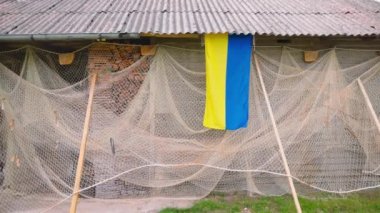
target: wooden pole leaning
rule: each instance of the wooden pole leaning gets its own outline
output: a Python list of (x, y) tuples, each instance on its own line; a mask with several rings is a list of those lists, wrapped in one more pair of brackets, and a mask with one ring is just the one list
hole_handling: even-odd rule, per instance
[(363, 94), (365, 101), (369, 111), (370, 111), (372, 117), (379, 132), (380, 134), (380, 123), (378, 119), (375, 111), (372, 104), (364, 87), (361, 80), (359, 79), (357, 79), (358, 84), (362, 94)]
[(82, 176), (85, 157), (86, 146), (89, 132), (89, 129), (92, 112), (93, 99), (97, 77), (97, 73), (96, 72), (91, 75), (90, 80), (89, 94), (86, 112), (83, 130), (81, 142), (79, 155), (78, 159), (77, 166), (75, 181), (73, 191), (73, 195), (71, 201), (70, 209), (70, 213), (76, 213), (79, 196), (80, 184)]
[(260, 68), (258, 64), (258, 62), (255, 52), (254, 55), (255, 66), (258, 73), (259, 79), (264, 96), (267, 107), (269, 112), (270, 118), (274, 131), (276, 140), (278, 144), (280, 155), (283, 162), (286, 174), (291, 191), (295, 206), (298, 213), (302, 213), (302, 210), (299, 201), (297, 193), (295, 189), (294, 183), (292, 178), (291, 175), (288, 163), (284, 150), (283, 146), (278, 130), (276, 122), (274, 117), (273, 112), (267, 93), (264, 83)]

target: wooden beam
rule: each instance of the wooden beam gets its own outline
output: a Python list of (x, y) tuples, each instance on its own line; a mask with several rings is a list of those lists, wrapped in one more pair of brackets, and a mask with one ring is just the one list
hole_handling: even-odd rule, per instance
[(77, 205), (79, 197), (80, 184), (83, 171), (84, 162), (85, 160), (85, 156), (86, 146), (88, 138), (90, 122), (92, 113), (93, 98), (94, 94), (97, 77), (97, 73), (93, 73), (90, 79), (90, 84), (88, 102), (87, 106), (85, 119), (82, 136), (79, 155), (78, 160), (76, 173), (75, 182), (73, 190), (73, 196), (71, 201), (70, 212), (71, 213), (76, 213)]
[(259, 79), (264, 96), (267, 107), (269, 112), (270, 118), (274, 131), (276, 140), (278, 144), (281, 159), (282, 159), (284, 166), (286, 174), (293, 198), (294, 202), (296, 208), (298, 213), (302, 213), (302, 210), (299, 201), (297, 193), (295, 189), (293, 181), (288, 164), (287, 158), (286, 157), (281, 139), (278, 130), (276, 122), (274, 117), (273, 112), (267, 93), (264, 83), (260, 68), (258, 64), (257, 58), (255, 53), (254, 57), (256, 69), (258, 73)]
[(380, 123), (378, 119), (375, 111), (372, 104), (364, 87), (359, 77), (357, 80), (359, 87), (363, 95), (367, 106), (369, 111), (370, 111), (371, 117), (372, 117), (375, 124), (380, 134)]

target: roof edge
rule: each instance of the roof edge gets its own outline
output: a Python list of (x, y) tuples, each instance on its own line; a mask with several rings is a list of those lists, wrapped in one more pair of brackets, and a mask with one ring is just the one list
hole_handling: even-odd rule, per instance
[(117, 40), (124, 39), (140, 39), (140, 33), (66, 33), (64, 34), (0, 34), (0, 42), (9, 41), (15, 41), (19, 42), (26, 41), (82, 41), (95, 40), (99, 41), (108, 40), (119, 39)]

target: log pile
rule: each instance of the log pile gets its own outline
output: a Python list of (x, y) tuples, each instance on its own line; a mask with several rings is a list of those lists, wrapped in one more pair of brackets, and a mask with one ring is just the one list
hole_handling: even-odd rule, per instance
[(132, 46), (108, 44), (103, 44), (101, 43), (93, 45), (89, 48), (88, 69), (92, 72), (96, 72), (100, 73), (99, 75), (97, 84), (99, 85), (103, 82), (109, 82), (112, 73), (114, 72), (125, 71), (125, 75), (123, 74), (123, 78), (115, 80), (114, 78), (112, 87), (115, 89), (105, 91), (100, 94), (98, 92), (97, 96), (102, 96), (101, 100), (108, 100), (104, 103), (102, 105), (117, 114), (121, 114), (125, 110), (129, 103), (137, 93), (144, 79), (146, 74), (149, 69), (151, 56), (149, 56), (137, 66), (129, 67), (143, 57), (139, 46)]
[(92, 45), (89, 49), (88, 69), (92, 72), (98, 72), (107, 71), (116, 72), (124, 69), (128, 67), (139, 59), (141, 58), (140, 47), (138, 46), (131, 46), (108, 44), (104, 44), (100, 43), (98, 44)]

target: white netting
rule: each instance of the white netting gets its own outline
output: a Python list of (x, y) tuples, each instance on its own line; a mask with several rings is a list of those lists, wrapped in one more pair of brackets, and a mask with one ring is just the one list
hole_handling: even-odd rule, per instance
[[(196, 49), (185, 49), (161, 46), (154, 57), (143, 57), (126, 69), (114, 73), (106, 71), (99, 73), (96, 85), (89, 136), (81, 185), (81, 196), (89, 198), (146, 198), (153, 197), (176, 198), (201, 198), (213, 191), (238, 191), (243, 190), (266, 195), (280, 195), (289, 191), (284, 169), (256, 68), (252, 66), (251, 79), (249, 128), (233, 131), (208, 130), (202, 126), (205, 92), (204, 51)], [(300, 194), (306, 195), (315, 189), (331, 192), (342, 193), (377, 187), (380, 183), (380, 130), (377, 124), (380, 114), (380, 58), (375, 51), (333, 49), (319, 51), (319, 57), (314, 63), (304, 63), (302, 50), (272, 47), (256, 49), (257, 64), (261, 71), (293, 179)], [(78, 51), (72, 65), (60, 66), (56, 54), (33, 48), (26, 48), (0, 54), (0, 172), (0, 212), (47, 209), (70, 197), (72, 192), (89, 91), (86, 50)]]

